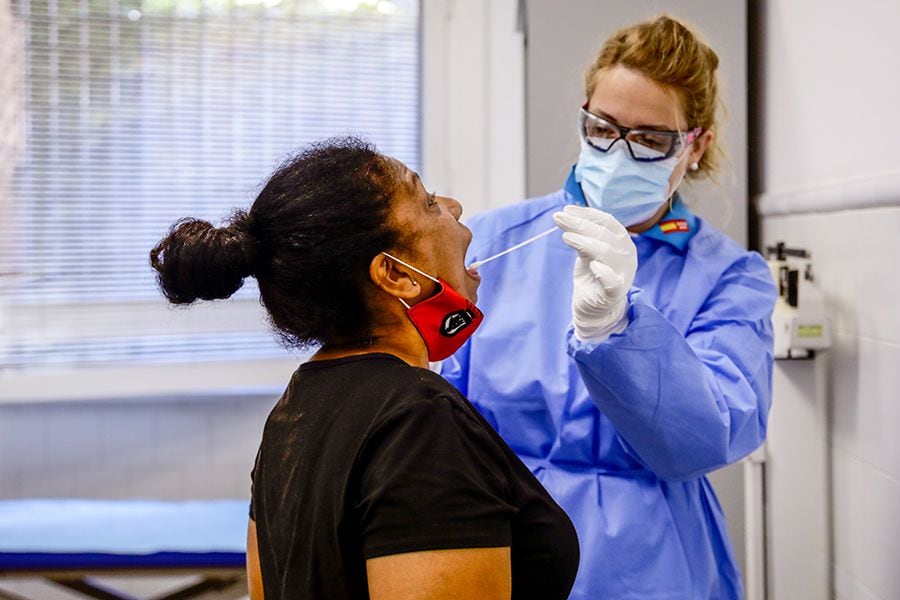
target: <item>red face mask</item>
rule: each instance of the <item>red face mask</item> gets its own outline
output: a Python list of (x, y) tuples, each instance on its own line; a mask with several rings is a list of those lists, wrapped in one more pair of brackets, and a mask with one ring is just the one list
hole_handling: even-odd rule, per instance
[(388, 257), (437, 283), (441, 289), (435, 295), (412, 306), (400, 299), (407, 310), (407, 314), (425, 342), (429, 361), (440, 361), (450, 356), (463, 345), (479, 326), (483, 319), (483, 313), (472, 303), (455, 290), (441, 278), (435, 278), (384, 252)]

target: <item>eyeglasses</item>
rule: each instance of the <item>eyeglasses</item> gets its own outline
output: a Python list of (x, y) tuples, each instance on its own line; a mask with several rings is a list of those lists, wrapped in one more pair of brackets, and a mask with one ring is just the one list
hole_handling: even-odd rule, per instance
[(698, 127), (688, 132), (632, 129), (616, 125), (587, 111), (585, 106), (580, 109), (580, 133), (585, 142), (593, 148), (605, 154), (619, 139), (623, 139), (633, 160), (643, 162), (652, 162), (666, 159), (690, 144), (702, 133), (703, 129)]

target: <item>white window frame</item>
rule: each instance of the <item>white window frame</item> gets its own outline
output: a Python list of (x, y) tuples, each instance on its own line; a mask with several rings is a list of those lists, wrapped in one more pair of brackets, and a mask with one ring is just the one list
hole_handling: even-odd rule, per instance
[(524, 34), (519, 28), (521, 0), (422, 0), (422, 53), (423, 116), (422, 145), (423, 177), (426, 185), (463, 203), (465, 214), (471, 215), (525, 198), (525, 69)]

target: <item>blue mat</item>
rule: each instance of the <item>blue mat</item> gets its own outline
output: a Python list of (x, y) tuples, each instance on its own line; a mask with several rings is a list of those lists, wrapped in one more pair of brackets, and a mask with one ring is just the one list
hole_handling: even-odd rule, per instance
[(0, 501), (0, 570), (120, 568), (223, 568), (242, 567), (245, 561), (248, 502), (243, 500), (180, 501), (40, 499)]

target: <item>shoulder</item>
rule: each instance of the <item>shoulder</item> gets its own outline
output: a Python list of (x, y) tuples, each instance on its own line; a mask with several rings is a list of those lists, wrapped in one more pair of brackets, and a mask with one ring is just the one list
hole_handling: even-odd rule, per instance
[(388, 411), (395, 416), (399, 414), (415, 414), (422, 418), (431, 419), (440, 418), (439, 413), (453, 412), (466, 421), (472, 418), (473, 409), (467, 400), (460, 394), (458, 390), (439, 374), (424, 368), (410, 367), (403, 375), (403, 379), (397, 382), (399, 387), (402, 391)]
[(464, 455), (475, 450), (484, 459), (501, 465), (506, 462), (499, 438), (469, 402), (450, 384), (439, 375), (426, 369), (409, 367), (416, 376), (400, 383), (405, 389), (400, 393), (394, 393), (392, 399), (384, 404), (383, 409), (368, 431), (366, 447), (373, 453), (378, 448), (392, 452), (391, 448), (401, 446), (407, 451), (413, 451), (423, 456), (436, 454), (454, 454), (457, 461), (464, 461)]
[(698, 231), (688, 245), (688, 253), (687, 260), (705, 273), (711, 284), (723, 289), (736, 284), (743, 288), (754, 288), (765, 296), (774, 298), (777, 293), (768, 264), (758, 252), (746, 249), (736, 242), (732, 238), (704, 220), (698, 218)]
[[(451, 384), (439, 374), (424, 368), (412, 367), (407, 365), (405, 369), (397, 370), (393, 375), (393, 382), (387, 390), (388, 394), (374, 428), (395, 427), (401, 422), (406, 421), (419, 424), (422, 430), (454, 428), (466, 435), (488, 435), (488, 426), (482, 419), (468, 400)], [(392, 374), (385, 372), (385, 378), (391, 378)]]
[(285, 393), (286, 397), (297, 398), (314, 394), (323, 395), (334, 399), (330, 405), (335, 411), (341, 409), (353, 412), (358, 416), (368, 414), (373, 421), (404, 407), (415, 405), (440, 397), (458, 395), (457, 390), (437, 374), (427, 369), (415, 367), (392, 355), (381, 353), (356, 355), (318, 362), (307, 362), (296, 371)]
[(688, 245), (688, 252), (690, 256), (701, 261), (713, 269), (724, 271), (736, 269), (754, 271), (761, 270), (768, 273), (768, 268), (763, 258), (758, 252), (747, 250), (722, 231), (701, 218), (697, 218), (697, 232)]

